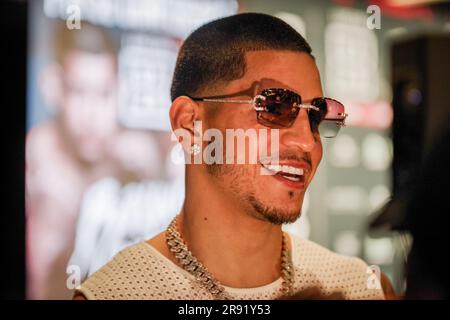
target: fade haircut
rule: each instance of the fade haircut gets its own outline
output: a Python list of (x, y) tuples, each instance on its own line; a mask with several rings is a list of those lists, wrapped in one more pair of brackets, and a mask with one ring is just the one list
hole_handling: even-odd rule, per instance
[(177, 58), (171, 89), (171, 98), (173, 102), (178, 96), (197, 96), (206, 90), (215, 90), (230, 81), (243, 77), (246, 71), (245, 53), (249, 51), (276, 50), (287, 50), (311, 55), (311, 48), (303, 37), (289, 25), (280, 19), (269, 15), (257, 13), (245, 13), (227, 17), (213, 21), (202, 26), (196, 30), (184, 41)]

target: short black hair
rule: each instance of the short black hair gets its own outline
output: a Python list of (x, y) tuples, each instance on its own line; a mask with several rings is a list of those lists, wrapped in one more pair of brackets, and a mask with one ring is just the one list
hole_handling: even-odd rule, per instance
[(303, 37), (289, 25), (280, 19), (269, 15), (258, 13), (244, 13), (223, 18), (207, 23), (196, 30), (184, 41), (177, 58), (171, 89), (171, 101), (182, 95), (193, 96), (198, 95), (208, 87), (213, 89), (226, 82), (241, 78), (246, 72), (245, 53), (249, 51), (276, 50), (285, 50), (303, 53), (311, 54), (311, 48)]

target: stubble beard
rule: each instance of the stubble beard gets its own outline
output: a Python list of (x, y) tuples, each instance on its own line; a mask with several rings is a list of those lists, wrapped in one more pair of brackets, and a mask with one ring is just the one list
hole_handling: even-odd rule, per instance
[(227, 180), (231, 181), (229, 190), (233, 195), (242, 205), (247, 214), (257, 219), (268, 222), (275, 225), (289, 224), (294, 222), (301, 216), (301, 205), (298, 210), (291, 210), (279, 208), (270, 205), (261, 200), (253, 190), (246, 191), (248, 186), (251, 186), (253, 182), (249, 177), (242, 165), (211, 164), (207, 166), (207, 172), (219, 183), (223, 182), (227, 176)]

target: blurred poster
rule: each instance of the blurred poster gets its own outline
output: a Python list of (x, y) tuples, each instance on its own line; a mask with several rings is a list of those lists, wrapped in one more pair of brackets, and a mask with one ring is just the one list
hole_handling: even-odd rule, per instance
[(96, 270), (125, 246), (153, 236), (162, 230), (181, 207), (184, 189), (184, 166), (172, 160), (178, 156), (170, 137), (168, 111), (170, 104), (169, 88), (177, 52), (183, 40), (194, 28), (210, 20), (235, 13), (237, 9), (236, 1), (227, 0), (207, 1), (198, 0), (180, 1), (76, 1), (49, 0), (30, 2), (30, 30), (28, 66), (28, 129), (26, 145), (26, 191), (28, 299), (71, 299), (73, 287), (67, 281), (69, 273), (80, 277), (80, 281)]

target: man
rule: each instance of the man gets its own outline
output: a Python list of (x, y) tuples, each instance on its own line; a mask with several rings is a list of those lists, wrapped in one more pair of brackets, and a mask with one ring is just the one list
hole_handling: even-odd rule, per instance
[(26, 148), (26, 184), (28, 297), (32, 299), (53, 299), (70, 298), (73, 294), (66, 284), (66, 266), (73, 249), (76, 225), (84, 191), (94, 182), (105, 177), (115, 177), (122, 182), (135, 181), (142, 178), (153, 178), (156, 174), (152, 166), (142, 166), (152, 161), (156, 165), (156, 158), (149, 151), (157, 142), (146, 132), (124, 128), (119, 125), (117, 113), (117, 74), (116, 47), (110, 35), (103, 29), (84, 22), (81, 30), (69, 30), (64, 23), (57, 23), (55, 27), (55, 60), (44, 67), (39, 80), (42, 95), (47, 106), (55, 108), (55, 115), (32, 128), (27, 135)]
[[(312, 298), (339, 297), (349, 299), (383, 299), (384, 295), (377, 280), (370, 285), (367, 265), (359, 259), (340, 256), (318, 245), (282, 232), (281, 224), (295, 221), (300, 215), (304, 195), (323, 156), (318, 124), (322, 121), (326, 130), (343, 124), (345, 113), (341, 104), (334, 100), (324, 100), (318, 71), (309, 46), (297, 32), (279, 19), (264, 14), (241, 14), (214, 21), (201, 27), (188, 37), (181, 48), (175, 69), (171, 92), (173, 102), (169, 113), (173, 131), (186, 133), (179, 137), (187, 154), (185, 200), (181, 212), (165, 231), (154, 238), (125, 249), (110, 262), (85, 281), (75, 295), (76, 299), (275, 299), (290, 296)], [(199, 139), (208, 129), (217, 129), (225, 136), (226, 129), (261, 129), (270, 131), (277, 130), (279, 139), (267, 142), (279, 145), (279, 162), (263, 161), (242, 164), (228, 161), (237, 159), (226, 154), (227, 163), (197, 164), (195, 160), (213, 141), (206, 142)], [(258, 143), (246, 145), (244, 150), (234, 150), (248, 156), (260, 145), (262, 137), (258, 135)], [(226, 140), (223, 149), (229, 149), (231, 141)], [(201, 130), (194, 124), (199, 121), (202, 125)]]

